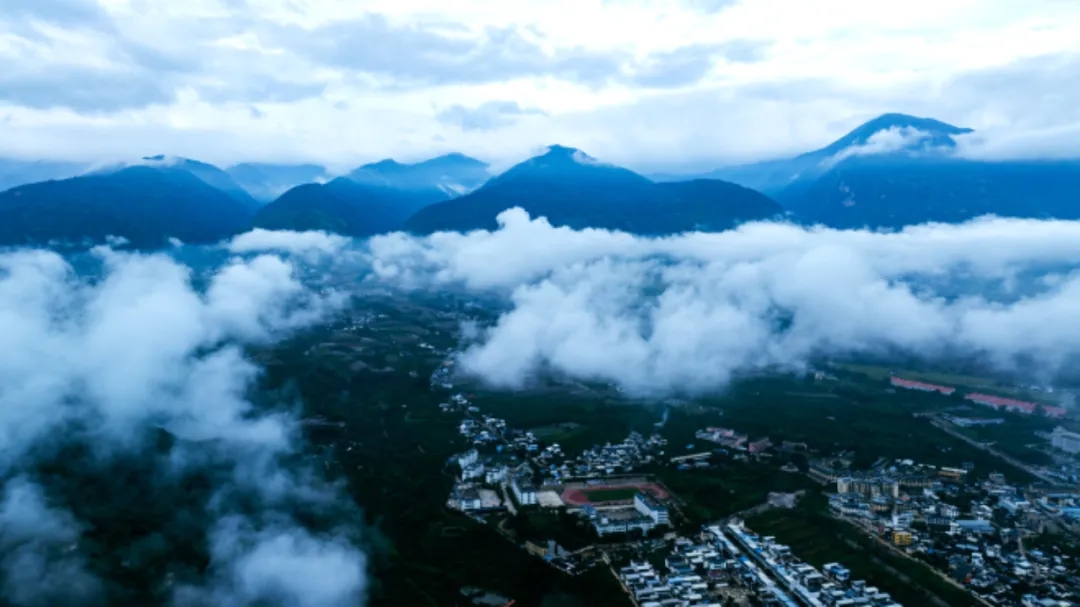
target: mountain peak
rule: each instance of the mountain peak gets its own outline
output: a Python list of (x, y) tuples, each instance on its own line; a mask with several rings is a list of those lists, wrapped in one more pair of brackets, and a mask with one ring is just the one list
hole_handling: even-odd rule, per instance
[(547, 147), (543, 153), (530, 159), (530, 162), (538, 164), (550, 164), (598, 166), (615, 166), (608, 163), (603, 162), (576, 148), (555, 144)]
[(970, 129), (956, 126), (935, 119), (918, 117), (900, 113), (885, 113), (862, 124), (828, 146), (811, 154), (820, 155), (833, 155), (849, 147), (863, 145), (876, 134), (884, 131), (895, 130), (916, 131), (926, 135), (919, 140), (922, 147), (955, 147), (956, 143), (952, 136), (974, 132)]
[(568, 156), (581, 151), (579, 149), (558, 144), (554, 144), (547, 147), (546, 152), (542, 155), (559, 155)]
[(345, 176), (358, 183), (409, 190), (438, 190), (448, 197), (452, 197), (473, 189), (488, 179), (487, 164), (459, 153), (453, 153), (416, 163), (406, 164), (390, 159), (363, 165)]
[(632, 171), (594, 158), (578, 149), (560, 145), (553, 145), (544, 149), (543, 153), (527, 159), (511, 167), (491, 181), (491, 185), (503, 184), (521, 179), (530, 181), (539, 180), (557, 184), (567, 182), (592, 183), (607, 182), (614, 180), (639, 185), (652, 182), (646, 178)]
[(407, 165), (400, 163), (393, 159), (388, 158), (373, 163), (369, 163), (361, 166), (360, 169), (385, 170), (399, 170), (409, 165)]
[(157, 155), (144, 156), (136, 162), (123, 163), (122, 166), (127, 166), (146, 165), (162, 167), (183, 165), (194, 161), (182, 157), (163, 154), (155, 154)]
[(486, 170), (489, 165), (485, 162), (479, 160), (458, 152), (452, 152), (412, 165), (417, 167), (432, 168), (443, 168), (457, 170)]

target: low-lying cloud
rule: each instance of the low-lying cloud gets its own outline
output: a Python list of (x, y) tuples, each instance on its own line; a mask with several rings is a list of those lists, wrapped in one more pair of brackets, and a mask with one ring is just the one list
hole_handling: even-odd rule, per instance
[(851, 157), (890, 154), (910, 149), (931, 137), (930, 133), (911, 127), (892, 127), (874, 133), (861, 144), (850, 146), (831, 156), (822, 161), (821, 166), (828, 169)]
[(499, 215), (500, 230), (462, 234), (442, 233), (419, 239), (398, 233), (374, 238), (368, 243), (374, 277), (380, 282), (410, 288), (462, 287), (475, 292), (504, 294), (512, 306), (461, 357), (463, 368), (498, 386), (518, 387), (542, 371), (554, 371), (574, 378), (613, 382), (636, 394), (721, 389), (735, 374), (772, 368), (801, 369), (816, 356), (899, 351), (923, 355), (970, 355), (1007, 370), (1025, 361), (1051, 374), (1080, 351), (1080, 273), (1080, 222), (984, 218), (960, 225), (921, 225), (893, 233), (806, 228), (781, 223), (753, 223), (724, 233), (695, 233), (655, 239), (602, 230), (558, 229), (515, 208)]
[[(293, 264), (273, 254), (229, 259), (203, 276), (167, 255), (123, 253), (102, 246), (77, 262), (41, 249), (0, 252), (0, 455), (0, 587), (12, 605), (116, 603), (110, 573), (85, 556), (86, 510), (97, 508), (93, 516), (116, 516), (68, 491), (80, 476), (113, 466), (122, 471), (148, 466), (146, 474), (123, 481), (151, 484), (140, 488), (146, 500), (131, 516), (161, 514), (151, 504), (167, 491), (189, 500), (191, 488), (206, 486), (204, 503), (171, 504), (162, 511), (184, 524), (205, 519), (208, 524), (183, 539), (183, 546), (169, 546), (170, 528), (144, 529), (145, 522), (132, 522), (130, 546), (108, 546), (104, 558), (127, 553), (126, 559), (172, 562), (174, 552), (205, 551), (210, 561), (205, 571), (181, 569), (175, 582), (166, 577), (157, 581), (176, 604), (225, 605), (270, 604), (336, 607), (361, 603), (365, 586), (365, 557), (345, 533), (319, 534), (298, 523), (295, 513), (350, 501), (302, 462), (296, 418), (289, 410), (264, 410), (253, 405), (248, 395), (261, 370), (243, 355), (244, 344), (264, 344), (328, 318), (346, 302), (343, 293), (306, 287)], [(240, 241), (237, 250), (276, 248), (256, 246), (257, 234)], [(62, 476), (41, 473), (41, 464), (65, 470)], [(162, 448), (162, 435), (170, 436), (171, 446)]]
[(235, 253), (272, 252), (276, 251), (297, 254), (312, 252), (327, 254), (336, 251), (348, 244), (348, 238), (341, 236), (321, 231), (296, 232), (288, 231), (274, 231), (258, 228), (232, 238), (228, 243), (228, 250)]

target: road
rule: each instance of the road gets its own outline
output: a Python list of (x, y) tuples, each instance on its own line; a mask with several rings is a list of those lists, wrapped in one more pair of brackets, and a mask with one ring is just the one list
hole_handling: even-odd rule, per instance
[(952, 436), (964, 441), (970, 445), (994, 456), (1017, 468), (1022, 470), (1043, 481), (1055, 484), (1059, 482), (1039, 469), (1024, 463), (995, 449), (991, 446), (971, 438), (958, 431), (949, 423), (937, 417), (933, 414), (925, 415), (931, 424)]
[(624, 582), (615, 569), (610, 557), (606, 551), (601, 551), (603, 561), (608, 566), (611, 573), (618, 582), (622, 589), (626, 594), (630, 601), (635, 607), (639, 607), (639, 603), (631, 590)]

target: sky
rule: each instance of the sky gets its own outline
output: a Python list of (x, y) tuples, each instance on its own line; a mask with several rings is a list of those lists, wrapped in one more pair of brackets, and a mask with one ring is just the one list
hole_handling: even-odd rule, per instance
[(0, 17), (0, 156), (89, 160), (124, 159), (159, 153), (182, 155), (225, 165), (240, 161), (316, 161), (340, 168), (387, 157), (409, 162), (456, 150), (490, 161), (522, 157), (553, 142), (580, 148), (597, 157), (644, 170), (696, 169), (792, 154), (820, 147), (873, 116), (892, 111), (931, 117), (979, 130), (989, 139), (980, 153), (989, 156), (1075, 156), (1080, 127), (1080, 4), (1071, 0), (621, 0), (185, 0), (5, 0)]

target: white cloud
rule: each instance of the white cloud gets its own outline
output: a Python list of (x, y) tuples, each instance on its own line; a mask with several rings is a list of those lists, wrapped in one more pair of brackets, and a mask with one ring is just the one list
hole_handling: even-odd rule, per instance
[[(462, 354), (463, 367), (499, 386), (518, 386), (546, 368), (578, 378), (611, 381), (636, 392), (721, 389), (735, 373), (772, 367), (799, 368), (814, 356), (898, 350), (931, 356), (952, 351), (982, 357), (1004, 368), (1016, 368), (1019, 357), (1029, 357), (1051, 374), (1080, 352), (1080, 332), (1070, 320), (1080, 314), (1080, 273), (1075, 272), (1080, 253), (1080, 223), (986, 218), (961, 225), (922, 225), (891, 234), (804, 228), (776, 223), (748, 224), (730, 232), (647, 239), (616, 232), (554, 228), (542, 219), (531, 220), (518, 208), (500, 215), (500, 231), (435, 235), (419, 240), (399, 234), (373, 238), (369, 244), (376, 279), (388, 284), (456, 286), (506, 295), (513, 305), (479, 341)], [(1024, 278), (1025, 272), (1052, 273), (1061, 276), (1054, 284)], [(982, 297), (991, 285), (1006, 297)]]
[(234, 237), (227, 244), (227, 248), (234, 253), (271, 252), (280, 251), (298, 254), (313, 252), (319, 254), (330, 254), (338, 251), (343, 248), (349, 243), (349, 239), (341, 236), (321, 231), (296, 232), (292, 231), (274, 231), (258, 228)]
[[(206, 285), (196, 289), (194, 270), (167, 256), (122, 253), (101, 247), (75, 266), (53, 252), (36, 250), (0, 251), (0, 368), (0, 479), (21, 471), (31, 475), (42, 447), (84, 442), (102, 465), (114, 460), (141, 456), (152, 431), (165, 430), (178, 439), (159, 471), (160, 482), (194, 471), (233, 471), (204, 506), (206, 514), (221, 520), (206, 538), (190, 537), (189, 542), (207, 541), (212, 552), (211, 579), (204, 587), (186, 586), (189, 592), (232, 593), (236, 606), (283, 591), (294, 604), (326, 605), (355, 604), (365, 588), (364, 555), (347, 541), (309, 533), (289, 518), (290, 508), (344, 498), (311, 471), (282, 461), (298, 453), (296, 418), (284, 411), (260, 411), (247, 398), (260, 369), (244, 357), (242, 345), (265, 343), (328, 318), (345, 300), (335, 291), (315, 292), (303, 285), (293, 264), (271, 254), (231, 260), (197, 277)], [(69, 591), (92, 594), (101, 589), (73, 548), (81, 527), (75, 516), (47, 503), (45, 491), (18, 477), (7, 482), (0, 514), (1, 583), (22, 593), (19, 604), (55, 604), (60, 576), (77, 583)], [(245, 532), (235, 539), (251, 545), (221, 549), (223, 526), (242, 524)], [(310, 567), (324, 567), (336, 575), (332, 583), (311, 574)], [(245, 509), (234, 512), (235, 493), (244, 495)], [(297, 601), (304, 593), (320, 602)], [(285, 567), (310, 559), (306, 567)], [(250, 520), (236, 519), (242, 513), (254, 515)], [(94, 466), (94, 457), (80, 465)], [(156, 488), (147, 486), (149, 500)]]
[(932, 136), (930, 133), (910, 127), (894, 127), (873, 133), (865, 142), (847, 147), (822, 161), (821, 167), (828, 169), (848, 158), (859, 156), (884, 155), (907, 150)]
[(356, 605), (362, 601), (366, 583), (363, 574), (365, 565), (363, 557), (345, 540), (322, 540), (292, 526), (256, 530), (244, 519), (233, 517), (222, 520), (214, 531), (213, 558), (228, 564), (217, 583), (206, 588), (181, 588), (175, 597), (179, 606), (212, 606), (253, 605), (266, 600), (285, 607), (344, 607)]
[[(605, 160), (645, 168), (673, 164), (707, 164), (775, 156), (822, 146), (862, 120), (889, 110), (928, 116), (978, 129), (1008, 125), (1014, 133), (1076, 126), (1075, 61), (1080, 30), (1080, 5), (1052, 0), (925, 0), (879, 3), (827, 0), (809, 4), (797, 0), (624, 2), (553, 0), (526, 3), (470, 0), (455, 3), (321, 0), (198, 1), (144, 11), (126, 0), (74, 0), (65, 3), (18, 0), (0, 26), (0, 103), (6, 131), (0, 155), (126, 159), (160, 151), (224, 164), (239, 160), (310, 160), (345, 165), (392, 156), (407, 160), (458, 150), (495, 162), (552, 141), (584, 149)], [(514, 120), (491, 109), (528, 107), (528, 119)]]
[(3, 489), (3, 501), (0, 505), (0, 547), (4, 597), (14, 605), (25, 606), (52, 604), (79, 604), (95, 597), (100, 591), (100, 581), (87, 571), (84, 559), (69, 549), (78, 539), (81, 529), (68, 513), (49, 507), (40, 487), (25, 478), (17, 477), (7, 482)]

